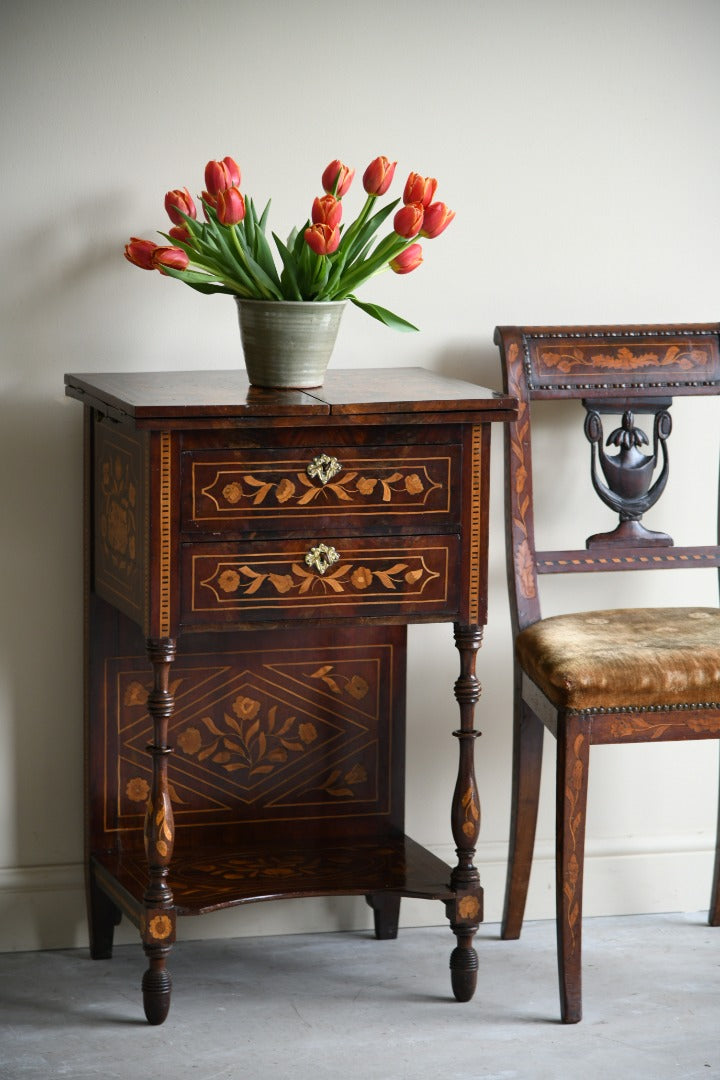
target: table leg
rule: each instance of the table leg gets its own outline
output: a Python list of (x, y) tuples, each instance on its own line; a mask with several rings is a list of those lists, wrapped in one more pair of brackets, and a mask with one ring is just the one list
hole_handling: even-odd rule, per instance
[(149, 880), (143, 899), (145, 909), (141, 924), (142, 941), (150, 964), (142, 979), (143, 1001), (146, 1016), (150, 1024), (161, 1024), (166, 1018), (170, 1007), (171, 979), (166, 967), (167, 956), (175, 939), (175, 912), (168, 877), (174, 839), (174, 823), (167, 776), (167, 758), (172, 749), (167, 745), (168, 723), (174, 708), (174, 700), (169, 688), (169, 675), (175, 656), (175, 643), (171, 638), (158, 641), (148, 641), (147, 650), (154, 674), (153, 688), (148, 697), (148, 709), (153, 725), (153, 742), (147, 748), (152, 757), (153, 771), (152, 787), (145, 820), (145, 847), (148, 864)]
[(481, 687), (475, 673), (477, 652), (482, 642), (483, 627), (454, 624), (455, 643), (460, 655), (461, 671), (453, 689), (460, 708), (461, 727), (453, 733), (459, 740), (459, 763), (458, 776), (453, 797), (451, 821), (458, 862), (451, 875), (451, 884), (456, 897), (447, 904), (448, 917), (458, 943), (450, 958), (452, 988), (457, 1001), (469, 1001), (474, 994), (477, 980), (478, 958), (472, 942), (483, 914), (483, 893), (478, 872), (473, 863), (480, 825), (480, 806), (474, 767), (474, 743), (480, 732), (474, 729), (475, 706), (480, 697)]

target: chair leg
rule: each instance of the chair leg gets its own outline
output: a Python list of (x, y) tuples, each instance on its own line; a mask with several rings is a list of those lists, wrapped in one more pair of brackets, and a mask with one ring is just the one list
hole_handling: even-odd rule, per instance
[(563, 1023), (577, 1023), (582, 1017), (581, 950), (583, 872), (590, 736), (575, 716), (559, 717), (557, 747), (556, 891), (558, 957), (561, 1015)]
[(544, 727), (517, 692), (516, 697), (513, 754), (513, 770), (511, 804), (511, 819), (508, 866), (504, 910), (501, 928), (501, 937), (506, 940), (519, 938), (521, 931), (528, 889), (535, 840), (540, 784)]
[(710, 926), (720, 926), (720, 795), (719, 793), (718, 804), (718, 817), (716, 835), (716, 845), (715, 860), (708, 921)]

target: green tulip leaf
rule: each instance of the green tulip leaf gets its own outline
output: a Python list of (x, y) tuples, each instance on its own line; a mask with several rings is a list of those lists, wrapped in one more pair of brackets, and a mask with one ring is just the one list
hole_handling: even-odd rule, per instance
[(356, 306), (369, 315), (389, 327), (402, 332), (419, 331), (419, 328), (392, 312), (376, 304), (359, 301), (355, 295), (349, 295), (347, 298)]

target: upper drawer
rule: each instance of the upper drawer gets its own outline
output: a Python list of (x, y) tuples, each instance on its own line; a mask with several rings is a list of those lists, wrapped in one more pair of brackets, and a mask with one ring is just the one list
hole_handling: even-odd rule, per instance
[(367, 533), (377, 524), (384, 531), (415, 531), (421, 517), (425, 528), (444, 530), (460, 523), (460, 446), (452, 445), (323, 446), (319, 447), (297, 447), (277, 449), (194, 450), (183, 455), (182, 529), (193, 532), (245, 534), (278, 530), (291, 535), (339, 525)]

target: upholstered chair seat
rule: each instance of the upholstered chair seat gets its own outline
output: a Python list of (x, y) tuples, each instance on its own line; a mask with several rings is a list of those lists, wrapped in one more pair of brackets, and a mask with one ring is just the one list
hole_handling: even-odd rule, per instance
[(521, 668), (555, 706), (574, 711), (689, 706), (720, 702), (720, 610), (708, 608), (643, 608), (590, 611), (544, 618), (521, 631), (516, 638), (516, 655)]

